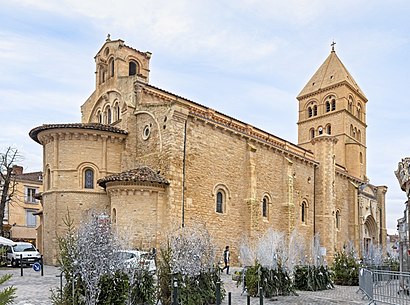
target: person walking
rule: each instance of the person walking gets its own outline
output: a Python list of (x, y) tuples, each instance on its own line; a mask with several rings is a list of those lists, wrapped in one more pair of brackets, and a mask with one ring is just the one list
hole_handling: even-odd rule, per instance
[(229, 246), (226, 246), (226, 247), (223, 254), (224, 262), (225, 265), (223, 269), (222, 270), (222, 271), (226, 269), (226, 274), (229, 274), (230, 257), (230, 255)]

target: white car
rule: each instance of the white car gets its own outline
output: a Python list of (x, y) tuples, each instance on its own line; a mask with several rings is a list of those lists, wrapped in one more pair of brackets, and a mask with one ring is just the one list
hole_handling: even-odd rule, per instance
[(19, 266), (20, 264), (21, 256), (23, 259), (23, 264), (32, 264), (41, 260), (41, 255), (35, 247), (31, 243), (25, 242), (16, 242), (12, 245), (7, 246), (6, 257), (7, 261), (14, 267)]
[(156, 266), (154, 256), (148, 252), (136, 250), (120, 250), (116, 253), (118, 253), (118, 258), (120, 263), (124, 264), (125, 267), (130, 268), (139, 268), (144, 269), (152, 273), (156, 273)]

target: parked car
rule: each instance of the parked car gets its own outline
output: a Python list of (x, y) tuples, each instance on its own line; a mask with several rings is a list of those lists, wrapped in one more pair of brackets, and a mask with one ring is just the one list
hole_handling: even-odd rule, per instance
[(127, 268), (139, 268), (144, 269), (152, 273), (156, 273), (156, 265), (154, 255), (150, 253), (145, 251), (133, 250), (120, 250), (116, 253), (118, 253), (118, 258), (121, 264), (123, 264)]
[(6, 258), (7, 262), (11, 264), (14, 268), (15, 267), (20, 265), (21, 256), (23, 259), (23, 264), (32, 264), (41, 260), (41, 255), (35, 247), (31, 243), (25, 242), (16, 242), (12, 245), (8, 245), (6, 252)]

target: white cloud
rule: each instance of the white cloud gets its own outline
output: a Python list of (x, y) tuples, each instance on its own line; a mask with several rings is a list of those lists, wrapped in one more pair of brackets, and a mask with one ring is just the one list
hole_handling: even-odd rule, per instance
[[(26, 27), (3, 23), (0, 32), (0, 65), (5, 73), (0, 73), (0, 106), (5, 122), (0, 145), (12, 143), (22, 147), (28, 163), (37, 162), (41, 168), (38, 145), (28, 138), (27, 131), (41, 123), (79, 121), (80, 115), (79, 108), (94, 88), (94, 56), (103, 42), (107, 33), (112, 34), (112, 39), (123, 38), (129, 46), (153, 52), (151, 63), (151, 79), (154, 84), (264, 129), (288, 140), (296, 138), (297, 104), (295, 97), (329, 53), (332, 39), (337, 40), (336, 50), (341, 59), (369, 98), (368, 111), (368, 173), (373, 184), (386, 184), (389, 188), (387, 195), (388, 227), (395, 229), (395, 218), (402, 214), (405, 195), (400, 189), (393, 173), (400, 159), (410, 154), (410, 138), (406, 129), (408, 118), (406, 92), (410, 67), (406, 56), (410, 52), (408, 19), (409, 6), (405, 0), (380, 1), (348, 0), (339, 2), (320, 0), (277, 0), (173, 1), (159, 0), (147, 1), (137, 0), (129, 1), (23, 0), (3, 3), (2, 9), (17, 9), (13, 17)], [(26, 19), (18, 20), (21, 11)]]

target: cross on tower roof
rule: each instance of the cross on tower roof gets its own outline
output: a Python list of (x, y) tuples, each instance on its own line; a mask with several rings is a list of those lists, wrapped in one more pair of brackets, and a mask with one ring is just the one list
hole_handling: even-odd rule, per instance
[(331, 44), (332, 50), (330, 51), (334, 52), (335, 52), (335, 51), (334, 47), (336, 43), (333, 41)]

